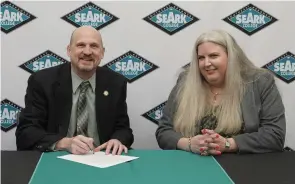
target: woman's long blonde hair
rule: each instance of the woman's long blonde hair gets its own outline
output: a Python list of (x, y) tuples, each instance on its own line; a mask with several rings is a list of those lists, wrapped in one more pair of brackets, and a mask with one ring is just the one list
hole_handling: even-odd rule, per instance
[(209, 112), (214, 108), (210, 100), (210, 90), (207, 83), (199, 71), (197, 50), (199, 45), (205, 42), (212, 42), (222, 46), (226, 51), (228, 58), (228, 62), (225, 77), (225, 87), (223, 91), (222, 99), (219, 104), (219, 110), (216, 115), (217, 116), (218, 124), (215, 131), (219, 133), (221, 132), (227, 134), (235, 134), (240, 131), (242, 123), (242, 114), (240, 105), (245, 92), (246, 78), (252, 73), (262, 69), (255, 66), (248, 58), (232, 36), (226, 32), (221, 30), (214, 30), (201, 34), (194, 45), (192, 60), (190, 66), (183, 74), (178, 83), (176, 90), (177, 101), (176, 112), (174, 118), (174, 129), (178, 132), (182, 133), (183, 136), (188, 137), (194, 136), (196, 132), (200, 131), (197, 123)]

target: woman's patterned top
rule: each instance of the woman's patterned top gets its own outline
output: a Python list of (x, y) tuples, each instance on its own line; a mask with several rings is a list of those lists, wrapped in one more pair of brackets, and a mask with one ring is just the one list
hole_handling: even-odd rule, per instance
[[(196, 124), (196, 126), (200, 126), (199, 128), (199, 132), (196, 132), (196, 135), (201, 134), (202, 134), (201, 131), (202, 129), (206, 129), (215, 130), (217, 126), (218, 122), (216, 115), (215, 116), (217, 109), (218, 111), (218, 106), (214, 108), (213, 112), (211, 112), (207, 115), (203, 117), (199, 123), (200, 124)], [(222, 132), (219, 132), (220, 135), (227, 138), (234, 136), (233, 134), (226, 134)], [(236, 134), (235, 135), (243, 133), (245, 129), (245, 125), (243, 121), (242, 126), (240, 132)]]

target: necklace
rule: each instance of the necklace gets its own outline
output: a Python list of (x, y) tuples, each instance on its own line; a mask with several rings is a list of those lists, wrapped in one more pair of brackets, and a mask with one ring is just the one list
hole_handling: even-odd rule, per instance
[(213, 102), (216, 103), (217, 101), (217, 95), (219, 95), (221, 94), (217, 92), (215, 93), (211, 91), (213, 90), (210, 90), (213, 95)]

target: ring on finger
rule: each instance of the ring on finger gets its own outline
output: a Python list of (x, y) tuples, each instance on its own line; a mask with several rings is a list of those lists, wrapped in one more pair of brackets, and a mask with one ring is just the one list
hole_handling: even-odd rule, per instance
[(207, 154), (208, 156), (208, 154), (207, 150), (205, 150), (200, 154), (206, 156)]

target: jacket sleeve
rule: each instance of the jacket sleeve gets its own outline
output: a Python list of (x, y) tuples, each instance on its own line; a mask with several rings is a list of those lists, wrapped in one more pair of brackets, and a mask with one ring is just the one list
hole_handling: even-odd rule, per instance
[(29, 77), (28, 82), (28, 86), (26, 91), (25, 100), (25, 107), (20, 114), (19, 121), (16, 131), (15, 136), (16, 134), (16, 144), (18, 150), (34, 150), (36, 149), (42, 151), (50, 151), (49, 147), (62, 138), (60, 135), (52, 133), (46, 132), (46, 128), (48, 123), (48, 103), (47, 98), (41, 86), (35, 78), (36, 77), (34, 74)]
[(177, 83), (172, 90), (170, 94), (167, 102), (164, 108), (163, 109), (163, 114), (159, 121), (159, 125), (155, 133), (158, 144), (161, 149), (168, 150), (172, 150), (177, 149), (177, 144), (179, 140), (183, 137), (181, 133), (175, 131), (173, 125), (173, 120), (176, 109), (176, 100), (177, 86), (184, 73), (181, 73), (179, 77)]
[(261, 107), (259, 115), (260, 119), (259, 127), (257, 132), (241, 134), (233, 137), (237, 144), (239, 149), (239, 153), (262, 153), (278, 151), (282, 151), (284, 146), (285, 139), (286, 127), (285, 112), (283, 103), (275, 82), (273, 75), (267, 73), (263, 73), (257, 81), (255, 85), (257, 90), (255, 95), (259, 95), (261, 102)]

